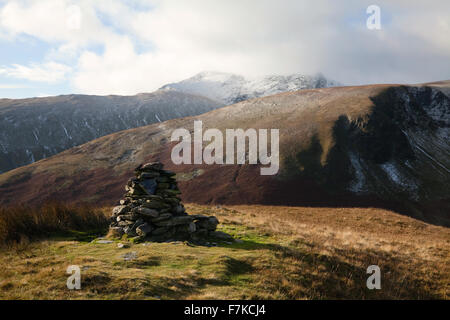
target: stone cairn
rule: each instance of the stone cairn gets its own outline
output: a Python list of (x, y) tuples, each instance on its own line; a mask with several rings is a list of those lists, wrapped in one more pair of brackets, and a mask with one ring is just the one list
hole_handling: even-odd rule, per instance
[(130, 178), (125, 188), (126, 193), (118, 206), (113, 208), (110, 227), (110, 236), (120, 238), (125, 234), (130, 238), (138, 240), (161, 241), (189, 240), (200, 241), (210, 236), (226, 239), (223, 233), (215, 231), (219, 222), (215, 216), (193, 215), (188, 215), (179, 197), (180, 193), (176, 181), (174, 172), (163, 170), (163, 165), (158, 162), (141, 165), (135, 169), (135, 178)]

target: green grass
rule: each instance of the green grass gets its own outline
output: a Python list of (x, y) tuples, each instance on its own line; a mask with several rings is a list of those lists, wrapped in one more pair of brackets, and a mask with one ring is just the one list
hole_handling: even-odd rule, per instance
[(71, 230), (54, 232), (49, 234), (48, 237), (49, 240), (60, 241), (70, 241), (89, 242), (94, 241), (105, 234), (109, 228), (103, 227), (99, 228), (85, 231)]

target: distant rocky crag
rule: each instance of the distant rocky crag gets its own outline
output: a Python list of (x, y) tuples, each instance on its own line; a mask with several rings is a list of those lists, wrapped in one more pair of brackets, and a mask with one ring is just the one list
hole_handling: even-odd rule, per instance
[(188, 215), (179, 197), (181, 193), (178, 188), (174, 172), (163, 170), (163, 165), (158, 162), (141, 165), (135, 169), (136, 177), (129, 180), (125, 188), (126, 193), (118, 206), (113, 208), (110, 227), (110, 236), (120, 238), (126, 235), (134, 240), (164, 241), (173, 240), (184, 240), (201, 241), (210, 237), (226, 240), (232, 240), (232, 237), (222, 232), (216, 231), (219, 221), (215, 216), (193, 215)]

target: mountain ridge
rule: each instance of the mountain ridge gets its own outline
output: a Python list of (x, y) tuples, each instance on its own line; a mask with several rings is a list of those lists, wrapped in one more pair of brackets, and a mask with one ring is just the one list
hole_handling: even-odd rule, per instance
[(156, 91), (152, 93), (145, 93), (132, 96), (123, 96), (111, 95), (107, 96), (85, 95), (64, 95), (53, 97), (0, 100), (0, 172), (4, 172), (12, 169), (53, 155), (75, 146), (111, 133), (162, 121), (173, 118), (203, 113), (224, 105), (208, 98), (179, 92)]

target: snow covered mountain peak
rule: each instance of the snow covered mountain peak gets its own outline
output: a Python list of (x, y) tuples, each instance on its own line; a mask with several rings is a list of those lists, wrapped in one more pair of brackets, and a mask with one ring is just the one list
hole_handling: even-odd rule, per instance
[(239, 81), (240, 80), (245, 81), (244, 77), (242, 76), (230, 73), (213, 71), (204, 71), (197, 74), (190, 78), (191, 80), (204, 81), (222, 82)]
[(330, 80), (319, 74), (313, 76), (300, 74), (299, 73), (288, 75), (271, 75), (247, 78), (240, 75), (230, 73), (211, 71), (205, 71), (195, 75), (192, 77), (182, 81), (165, 85), (161, 89), (167, 90), (170, 89), (192, 94), (201, 95), (226, 104), (233, 104), (248, 99), (266, 96), (283, 92), (303, 89), (322, 88), (340, 85), (337, 82)]

